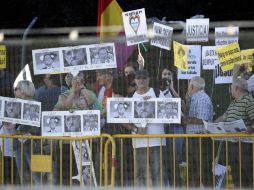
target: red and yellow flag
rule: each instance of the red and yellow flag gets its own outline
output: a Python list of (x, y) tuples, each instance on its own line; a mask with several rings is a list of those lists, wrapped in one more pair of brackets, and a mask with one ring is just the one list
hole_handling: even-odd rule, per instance
[(114, 41), (115, 43), (117, 66), (119, 68), (121, 68), (126, 64), (129, 57), (132, 53), (134, 49), (135, 46), (127, 46), (126, 41), (123, 41), (124, 37), (124, 32), (122, 14), (123, 11), (119, 5), (116, 0), (99, 0), (98, 5), (98, 20), (97, 24), (98, 28), (97, 34), (100, 39), (101, 42), (105, 42)]

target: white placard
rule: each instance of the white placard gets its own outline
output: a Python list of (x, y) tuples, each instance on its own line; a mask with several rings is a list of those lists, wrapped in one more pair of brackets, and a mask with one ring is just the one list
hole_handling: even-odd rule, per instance
[(36, 101), (26, 100), (14, 98), (2, 97), (0, 95), (0, 120), (6, 122), (16, 123), (20, 124), (33, 126), (38, 127), (40, 127), (41, 111), (41, 103)]
[(209, 27), (209, 19), (207, 18), (203, 18), (205, 19), (186, 19), (186, 36), (187, 42), (206, 42), (208, 41)]
[(214, 74), (215, 84), (227, 84), (232, 83), (233, 79), (233, 71), (231, 70), (224, 72), (222, 70), (219, 63), (217, 62), (215, 66)]
[(147, 31), (146, 17), (145, 13), (145, 9), (143, 8), (144, 9), (139, 9), (122, 13), (123, 20), (126, 38), (127, 42), (127, 46), (129, 46), (145, 42), (148, 42)]
[(216, 50), (216, 46), (202, 46), (202, 64), (203, 70), (214, 70), (215, 68), (215, 64), (216, 66), (219, 62), (218, 57)]
[(145, 100), (137, 98), (107, 98), (107, 122), (110, 123), (181, 123), (181, 100), (178, 98), (150, 98), (149, 100)]
[(178, 69), (178, 76), (177, 74), (178, 79), (190, 79), (195, 76), (200, 76), (201, 62), (201, 46), (199, 45), (188, 45), (188, 71), (186, 72), (182, 70)]
[(153, 38), (151, 40), (151, 45), (159, 47), (163, 49), (169, 50), (171, 49), (171, 45), (173, 30), (173, 28), (159, 23), (154, 22), (153, 27)]
[(221, 46), (231, 44), (237, 42), (238, 42), (239, 31), (239, 27), (216, 27), (215, 30), (215, 45), (217, 46)]
[(117, 67), (115, 49), (114, 43), (103, 43), (101, 44), (97, 44), (85, 45), (77, 46), (63, 47), (48, 49), (42, 49), (32, 50), (33, 61), (34, 75), (40, 74), (61, 73), (71, 72), (72, 73), (77, 72), (81, 70), (95, 70), (100, 69), (115, 68)]
[(100, 135), (100, 111), (98, 110), (83, 110), (81, 111), (73, 111), (75, 112), (71, 113), (68, 111), (55, 111), (51, 112), (51, 111), (42, 112), (42, 136), (75, 136)]

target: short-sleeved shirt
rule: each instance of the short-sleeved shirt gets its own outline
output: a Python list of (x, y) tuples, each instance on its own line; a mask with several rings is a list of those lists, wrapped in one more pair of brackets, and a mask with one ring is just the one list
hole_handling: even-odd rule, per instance
[(248, 95), (244, 95), (240, 100), (233, 100), (227, 109), (224, 115), (223, 115), (225, 119), (223, 120), (227, 122), (238, 120), (242, 118), (246, 126), (251, 126), (251, 125), (254, 121), (254, 98)]
[[(211, 122), (212, 122), (213, 118), (213, 105), (210, 98), (204, 91), (205, 90), (200, 90), (191, 97), (191, 98), (188, 117), (189, 116), (191, 118), (196, 118)], [(186, 129), (188, 134), (203, 133), (204, 129), (204, 125), (190, 124), (188, 124)]]

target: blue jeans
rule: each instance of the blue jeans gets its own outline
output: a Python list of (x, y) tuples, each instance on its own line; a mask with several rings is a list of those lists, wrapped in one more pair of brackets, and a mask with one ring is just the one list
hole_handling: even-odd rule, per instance
[[(148, 170), (147, 165), (147, 147), (141, 148), (136, 148), (136, 158), (134, 158), (136, 162), (136, 186), (147, 186), (147, 175), (149, 172), (149, 179), (151, 179), (152, 185), (153, 186), (160, 186), (161, 184), (161, 168), (162, 172), (163, 176), (162, 175), (163, 186), (165, 185), (166, 173), (164, 167), (165, 169), (165, 164), (164, 153), (165, 147), (162, 147), (162, 158), (160, 159), (160, 147), (156, 146), (158, 147), (149, 147), (149, 169), (151, 170)], [(160, 166), (160, 160), (163, 160), (162, 161), (162, 168)]]
[[(24, 185), (28, 185), (31, 184), (31, 179), (30, 175), (31, 171), (31, 140), (26, 140), (23, 144), (23, 168), (21, 165), (21, 160), (22, 156), (21, 149), (21, 142), (17, 139), (15, 139), (14, 143), (15, 147), (15, 151), (14, 151), (17, 168), (18, 168), (19, 176), (21, 176), (21, 169), (23, 169), (22, 175), (23, 177), (21, 181), (20, 180), (20, 184)], [(37, 185), (41, 184), (41, 180), (40, 173), (33, 173), (32, 176), (33, 182), (36, 186)], [(35, 146), (37, 143), (33, 141), (33, 148), (34, 152), (38, 152), (38, 146)]]
[[(167, 138), (166, 141), (167, 150), (166, 151), (166, 158), (168, 166), (167, 168), (168, 178), (169, 183), (172, 187), (174, 184), (174, 174), (175, 176), (175, 185), (177, 186), (181, 186), (182, 184), (181, 178), (180, 175), (180, 168), (179, 166), (182, 162), (182, 153), (184, 138), (175, 138), (175, 166), (174, 165), (174, 160), (173, 155), (174, 157), (173, 148), (173, 139), (171, 138)], [(184, 134), (184, 127), (178, 124), (170, 124), (170, 125), (167, 132), (169, 133), (167, 134)], [(174, 167), (175, 167), (175, 171), (174, 172)]]

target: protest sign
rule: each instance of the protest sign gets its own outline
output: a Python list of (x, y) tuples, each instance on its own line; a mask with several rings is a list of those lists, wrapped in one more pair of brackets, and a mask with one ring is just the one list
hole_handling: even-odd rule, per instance
[(220, 46), (227, 45), (233, 43), (238, 42), (239, 28), (240, 27), (216, 27), (215, 30), (215, 44), (216, 46)]
[(242, 64), (245, 64), (247, 67), (247, 72), (253, 71), (252, 70), (252, 65), (253, 59), (254, 49), (248, 49), (246, 50), (242, 50), (241, 53), (242, 60)]
[(127, 46), (131, 46), (132, 45), (137, 44), (148, 41), (147, 34), (147, 25), (146, 23), (145, 8), (141, 9), (125, 12), (122, 13), (123, 20), (126, 38), (127, 42)]
[(216, 50), (216, 46), (203, 46), (202, 49), (202, 62), (203, 70), (214, 70), (215, 68), (215, 66), (218, 62), (218, 58)]
[(208, 41), (209, 27), (209, 19), (207, 18), (205, 19), (186, 19), (186, 36), (187, 42), (206, 42)]
[(219, 62), (221, 66), (221, 69), (224, 71), (232, 70), (234, 66), (234, 64), (241, 64), (241, 54), (240, 50), (239, 45), (238, 43), (233, 43), (228, 45), (216, 48), (217, 54), (218, 54)]
[(188, 71), (183, 71), (179, 69), (178, 70), (178, 79), (190, 79), (194, 76), (200, 76), (201, 58), (201, 46), (199, 45), (189, 45), (187, 46), (188, 50)]
[(214, 74), (215, 84), (225, 84), (232, 83), (233, 77), (233, 71), (231, 70), (223, 72), (221, 69), (220, 64), (217, 62), (215, 66)]
[(174, 65), (178, 68), (182, 70), (187, 71), (188, 69), (188, 61), (187, 63), (188, 50), (187, 46), (181, 44), (175, 41), (173, 42), (174, 56)]
[(4, 45), (0, 45), (0, 69), (5, 69), (6, 67), (6, 46)]
[(173, 30), (173, 28), (165, 25), (154, 22), (153, 29), (153, 37), (151, 41), (151, 45), (159, 47), (163, 49), (169, 50), (171, 49), (171, 45)]

